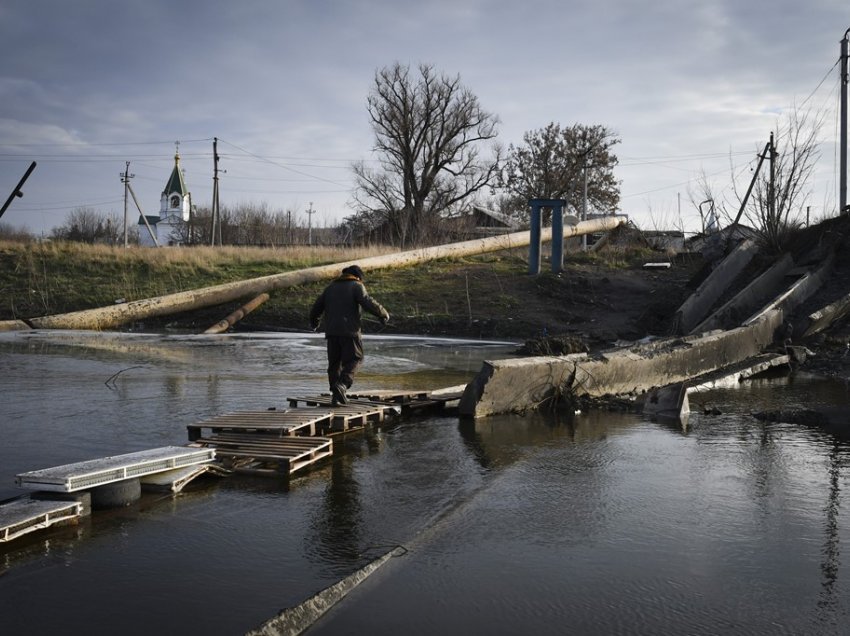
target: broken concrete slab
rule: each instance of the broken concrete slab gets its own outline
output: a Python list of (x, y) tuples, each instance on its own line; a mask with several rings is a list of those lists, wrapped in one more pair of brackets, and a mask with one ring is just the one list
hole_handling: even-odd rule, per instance
[(696, 290), (681, 306), (676, 313), (677, 333), (685, 334), (690, 333), (708, 314), (711, 309), (717, 302), (733, 280), (740, 274), (758, 252), (758, 247), (754, 241), (748, 239), (740, 243), (711, 273)]
[(702, 322), (690, 331), (691, 335), (707, 332), (712, 330), (739, 326), (746, 317), (751, 315), (770, 298), (774, 297), (788, 273), (795, 264), (789, 253), (785, 255), (717, 310)]
[(789, 367), (790, 358), (788, 354), (771, 353), (759, 355), (716, 372), (712, 372), (688, 382), (681, 382), (649, 391), (640, 405), (641, 412), (652, 420), (672, 422), (679, 422), (685, 429), (687, 425), (690, 413), (690, 396), (704, 391), (721, 388), (734, 387), (747, 380), (771, 371), (776, 368)]
[(481, 417), (499, 413), (518, 412), (534, 409), (567, 396), (596, 398), (615, 395), (639, 395), (657, 387), (675, 384), (736, 363), (759, 354), (774, 341), (775, 334), (783, 324), (784, 314), (779, 308), (765, 313), (759, 321), (732, 330), (655, 342), (643, 346), (617, 350), (592, 356), (581, 354), (486, 361), (476, 377), (467, 385), (459, 405), (460, 415), (468, 417)]
[(685, 382), (681, 382), (650, 391), (647, 395), (642, 405), (642, 413), (651, 419), (674, 421), (679, 421), (686, 424), (689, 412), (688, 390)]
[(796, 324), (794, 330), (795, 337), (807, 338), (827, 329), (833, 324), (850, 314), (850, 293), (828, 305), (810, 314)]
[(817, 269), (809, 271), (790, 286), (785, 292), (781, 294), (770, 303), (743, 323), (747, 325), (758, 321), (765, 315), (778, 309), (785, 314), (790, 314), (793, 310), (816, 292), (822, 285), (832, 270), (835, 257), (834, 252), (831, 252)]
[(766, 353), (746, 360), (739, 364), (731, 366), (695, 379), (688, 385), (688, 392), (693, 393), (708, 390), (733, 387), (738, 385), (742, 382), (778, 368), (790, 368), (791, 357), (787, 354), (773, 353)]

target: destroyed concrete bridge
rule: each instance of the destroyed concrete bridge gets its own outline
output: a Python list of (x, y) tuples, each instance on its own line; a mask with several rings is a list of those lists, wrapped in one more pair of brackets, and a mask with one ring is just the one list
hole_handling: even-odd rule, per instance
[[(761, 368), (771, 365), (759, 355), (776, 344), (777, 356), (799, 355), (807, 349), (793, 345), (814, 335), (850, 313), (850, 281), (845, 267), (835, 276), (836, 261), (846, 262), (848, 250), (847, 218), (839, 218), (811, 230), (796, 252), (783, 255), (762, 269), (754, 266), (759, 247), (750, 239), (728, 247), (726, 255), (677, 311), (675, 333), (667, 338), (591, 355), (587, 353), (487, 361), (466, 388), (459, 409), (462, 416), (476, 418), (500, 413), (521, 412), (584, 398), (628, 397), (639, 402), (669, 386), (678, 398), (669, 408), (679, 412), (688, 384), (695, 385), (724, 370)], [(818, 292), (830, 278), (837, 279), (827, 303), (799, 317), (794, 313)]]

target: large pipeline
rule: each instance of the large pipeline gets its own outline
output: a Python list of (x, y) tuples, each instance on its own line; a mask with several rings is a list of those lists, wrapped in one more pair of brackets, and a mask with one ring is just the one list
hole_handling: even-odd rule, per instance
[[(420, 249), (309, 268), (145, 299), (98, 308), (35, 318), (25, 321), (33, 328), (44, 329), (97, 330), (113, 328), (133, 321), (179, 313), (217, 305), (290, 287), (324, 280), (338, 275), (342, 267), (356, 263), (365, 271), (391, 267), (401, 267), (438, 259), (465, 256), (527, 246), (530, 241), (530, 233), (526, 231)], [(604, 217), (565, 227), (563, 233), (564, 238), (598, 232), (610, 231), (624, 222), (623, 217)], [(552, 241), (552, 228), (545, 228), (541, 234), (541, 241)]]

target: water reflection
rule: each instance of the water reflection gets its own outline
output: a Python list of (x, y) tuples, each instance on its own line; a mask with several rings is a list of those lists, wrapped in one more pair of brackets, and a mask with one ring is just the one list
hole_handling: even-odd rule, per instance
[(90, 537), (92, 532), (90, 518), (83, 518), (76, 524), (55, 528), (49, 533), (32, 534), (24, 535), (12, 542), (6, 543), (0, 543), (0, 576), (13, 567), (19, 567), (25, 564), (36, 562), (42, 567), (50, 567), (49, 564), (60, 565), (68, 565), (73, 562), (76, 548)]
[(360, 499), (360, 489), (355, 475), (353, 457), (349, 455), (333, 459), (330, 469), (329, 481), (323, 494), (323, 500), (311, 525), (311, 531), (305, 538), (305, 548), (316, 557), (317, 563), (321, 566), (333, 565), (332, 571), (336, 576), (345, 577), (361, 560), (360, 550), (362, 545), (360, 528), (362, 523)]
[(822, 621), (827, 624), (836, 622), (839, 607), (839, 600), (836, 596), (836, 585), (838, 578), (840, 563), (839, 515), (840, 495), (841, 464), (848, 456), (847, 449), (842, 449), (840, 444), (836, 439), (833, 443), (829, 456), (829, 486), (827, 502), (825, 509), (825, 538), (822, 554), (821, 570), (823, 574), (822, 590), (818, 603), (820, 610), (825, 613)]

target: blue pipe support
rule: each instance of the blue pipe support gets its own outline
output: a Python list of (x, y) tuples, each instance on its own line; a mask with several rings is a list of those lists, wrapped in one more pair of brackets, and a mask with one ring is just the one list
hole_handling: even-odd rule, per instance
[(529, 258), (529, 274), (535, 275), (540, 273), (541, 259), (541, 232), (542, 230), (541, 207), (533, 201), (531, 202), (530, 229)]
[(552, 209), (552, 257), (551, 266), (553, 272), (557, 273), (563, 270), (563, 210), (566, 205), (566, 199), (530, 199), (529, 204), (531, 208), (530, 220), (529, 269), (529, 274), (539, 274), (541, 265), (542, 221), (541, 209), (545, 207)]

